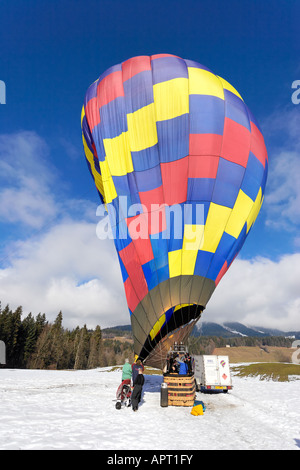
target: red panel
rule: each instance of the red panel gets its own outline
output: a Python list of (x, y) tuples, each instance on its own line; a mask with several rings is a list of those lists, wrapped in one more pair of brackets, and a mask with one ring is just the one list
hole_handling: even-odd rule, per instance
[(226, 117), (225, 120), (224, 127), (223, 142), (221, 154), (222, 157), (228, 160), (241, 165), (241, 166), (246, 167), (249, 155), (250, 147), (250, 143), (251, 135), (248, 129), (232, 120)]
[[(148, 233), (153, 234), (159, 233), (166, 230), (166, 223), (164, 195), (163, 190), (163, 186), (159, 187), (148, 191), (143, 192), (139, 192), (140, 199), (141, 203), (145, 206), (145, 210), (149, 213), (148, 224)], [(146, 214), (142, 214), (136, 217), (144, 217)]]
[(265, 163), (268, 158), (267, 152), (263, 136), (257, 127), (252, 121), (251, 123), (251, 151), (263, 165), (265, 168)]
[(149, 227), (149, 233), (152, 235), (165, 231), (167, 227), (166, 222), (166, 217), (165, 206), (162, 206), (161, 208), (155, 211), (152, 211), (150, 215), (149, 213), (150, 218)]
[(128, 60), (122, 63), (123, 82), (131, 78), (135, 75), (143, 71), (150, 70), (151, 72), (151, 66), (150, 57), (146, 56), (138, 56), (140, 57), (135, 57)]
[(190, 134), (189, 139), (189, 155), (211, 155), (220, 156), (223, 136), (216, 134)]
[[(166, 222), (165, 205), (158, 205), (157, 210), (153, 210), (152, 212), (143, 213), (133, 217), (125, 219), (128, 227), (129, 227), (129, 230), (132, 234), (141, 232), (141, 237), (143, 237), (145, 233), (153, 235), (154, 234), (160, 233), (166, 229)], [(150, 256), (150, 254), (147, 255)]]
[(170, 54), (155, 54), (157, 55), (152, 55), (151, 58), (151, 60), (154, 60), (159, 58), (172, 57), (180, 58), (181, 57)]
[(128, 306), (131, 311), (133, 312), (139, 303), (140, 302), (134, 289), (131, 281), (130, 278), (127, 278), (127, 279), (124, 283), (125, 292)]
[(207, 155), (206, 156), (202, 155), (198, 156), (193, 155), (189, 157), (189, 161), (188, 178), (216, 178), (218, 167), (219, 161), (219, 157), (215, 156)]
[(147, 191), (143, 192), (139, 192), (139, 195), (141, 203), (145, 206), (146, 206), (148, 212), (152, 211), (151, 210), (151, 205), (156, 204), (163, 204), (164, 202), (163, 186), (161, 184), (161, 186), (152, 190)]
[(222, 267), (215, 281), (215, 285), (217, 286), (221, 279), (224, 275), (228, 269), (227, 261), (226, 260)]
[(107, 76), (98, 84), (97, 91), (98, 101), (99, 107), (103, 106), (103, 105), (107, 104), (116, 98), (124, 95), (124, 91), (122, 77), (122, 71), (117, 71), (112, 73)]
[(148, 234), (148, 238), (138, 238), (134, 240), (133, 241), (135, 247), (139, 258), (142, 265), (148, 262), (154, 258), (152, 247), (150, 239)]
[(188, 156), (181, 159), (171, 162), (165, 163), (161, 163), (161, 173), (163, 185), (164, 199), (165, 203), (168, 205), (178, 204), (186, 201), (187, 193), (188, 167), (189, 163)]
[[(125, 267), (129, 277), (134, 286), (134, 289), (138, 298), (142, 300), (147, 293), (148, 289), (143, 270), (141, 266), (141, 262), (139, 258), (134, 244), (132, 241), (129, 245), (119, 252), (119, 254)], [(128, 285), (131, 285), (127, 278), (124, 284), (128, 281)], [(128, 306), (132, 311), (135, 310)]]
[(87, 121), (89, 125), (90, 130), (92, 131), (95, 126), (100, 123), (100, 115), (96, 97), (94, 97), (89, 100), (85, 108), (85, 113)]

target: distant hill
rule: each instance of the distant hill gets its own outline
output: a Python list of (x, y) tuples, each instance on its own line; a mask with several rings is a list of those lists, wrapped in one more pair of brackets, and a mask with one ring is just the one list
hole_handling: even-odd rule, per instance
[(198, 336), (205, 336), (232, 337), (237, 337), (241, 336), (248, 337), (261, 337), (274, 336), (293, 337), (296, 339), (300, 339), (300, 331), (284, 331), (272, 328), (261, 327), (251, 326), (246, 326), (238, 322), (227, 322), (221, 325), (216, 323), (208, 322), (199, 322), (195, 327), (191, 335)]
[[(203, 336), (212, 336), (228, 338), (237, 337), (259, 337), (278, 336), (289, 337), (297, 339), (300, 339), (300, 331), (284, 331), (271, 328), (250, 326), (246, 326), (238, 322), (227, 322), (221, 325), (221, 324), (210, 322), (198, 322), (193, 330), (191, 335), (196, 337)], [(123, 325), (102, 329), (103, 337), (122, 336), (131, 336), (131, 325)]]
[[(235, 322), (227, 322), (222, 324), (210, 322), (198, 322), (192, 332), (191, 336), (215, 336), (223, 338), (231, 338), (243, 336), (257, 337), (276, 336), (283, 336), (286, 338), (291, 338), (300, 339), (300, 331), (285, 331), (269, 328), (254, 326), (246, 326), (241, 323)], [(120, 325), (109, 328), (104, 328), (102, 331), (104, 337), (121, 336), (131, 336), (131, 325)]]

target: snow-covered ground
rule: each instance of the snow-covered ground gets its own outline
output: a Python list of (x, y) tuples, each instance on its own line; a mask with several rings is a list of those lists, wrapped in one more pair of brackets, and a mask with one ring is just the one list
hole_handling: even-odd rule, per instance
[(270, 381), (262, 381), (257, 378), (241, 378), (233, 375), (233, 390), (227, 394), (209, 395), (197, 393), (197, 399), (203, 401), (206, 406), (206, 410), (203, 416), (192, 416), (188, 407), (173, 407), (161, 408), (160, 403), (160, 385), (163, 377), (156, 375), (146, 375), (143, 399), (138, 412), (134, 413), (131, 408), (116, 409), (114, 400), (117, 388), (121, 379), (121, 372), (105, 368), (85, 371), (57, 371), (0, 369), (0, 408), (1, 412), (0, 449), (43, 450), (49, 449), (82, 450), (88, 449), (109, 450), (200, 450), (222, 449), (233, 450), (241, 449), (259, 450), (288, 449), (300, 450), (300, 380), (282, 383)]

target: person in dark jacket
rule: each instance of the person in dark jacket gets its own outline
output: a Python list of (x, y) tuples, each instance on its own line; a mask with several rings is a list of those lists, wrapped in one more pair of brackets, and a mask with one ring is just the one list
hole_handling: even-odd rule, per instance
[(144, 367), (141, 361), (141, 360), (138, 359), (137, 361), (132, 364), (132, 380), (134, 384), (136, 378), (137, 378), (139, 371), (139, 369), (141, 369), (143, 373), (144, 369)]
[(144, 383), (144, 378), (143, 371), (141, 368), (138, 370), (138, 374), (133, 384), (133, 392), (131, 396), (131, 403), (133, 411), (137, 411), (138, 409), (138, 405), (141, 400), (142, 391)]

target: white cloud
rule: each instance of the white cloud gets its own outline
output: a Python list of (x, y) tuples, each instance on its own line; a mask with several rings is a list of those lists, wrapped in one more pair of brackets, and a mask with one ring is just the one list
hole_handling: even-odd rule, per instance
[(3, 305), (9, 304), (12, 309), (21, 304), (25, 313), (31, 312), (35, 315), (43, 311), (52, 322), (61, 309), (63, 313), (64, 326), (71, 328), (85, 324), (92, 328), (99, 324), (103, 327), (121, 324), (126, 324), (130, 322), (119, 265), (112, 240), (99, 240), (96, 235), (96, 227), (93, 223), (80, 222), (69, 222), (59, 224), (34, 240), (29, 240), (15, 244), (9, 267), (0, 271), (0, 298)]
[(285, 331), (290, 330), (300, 330), (300, 293), (299, 289), (300, 269), (300, 253), (283, 256), (279, 261), (274, 261), (264, 258), (249, 260), (236, 259), (217, 287), (203, 315), (203, 321), (214, 321), (218, 322), (235, 321), (254, 326), (263, 326), (281, 329)]
[(0, 136), (0, 181), (1, 185), (0, 198), (0, 217), (1, 221), (12, 223), (21, 223), (33, 228), (38, 229), (50, 218), (54, 218), (57, 213), (57, 206), (51, 187), (55, 181), (55, 170), (49, 161), (49, 150), (47, 144), (34, 132), (24, 131), (12, 134)]
[(266, 139), (275, 143), (269, 150), (269, 171), (264, 208), (267, 215), (267, 225), (272, 228), (282, 230), (294, 231), (300, 223), (300, 136), (299, 132), (300, 124), (300, 114), (298, 109), (295, 107), (274, 112), (264, 123)]

